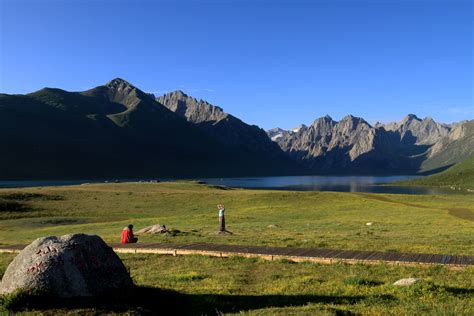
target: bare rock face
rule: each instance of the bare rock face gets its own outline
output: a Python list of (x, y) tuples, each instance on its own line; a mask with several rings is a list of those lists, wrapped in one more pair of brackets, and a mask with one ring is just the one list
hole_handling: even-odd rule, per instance
[(132, 108), (140, 102), (139, 93), (138, 89), (126, 81), (120, 78), (117, 78), (112, 80), (106, 84), (106, 93), (111, 101), (125, 105), (128, 108)]
[(217, 122), (225, 119), (230, 116), (224, 112), (222, 108), (213, 105), (203, 100), (197, 100), (196, 98), (190, 97), (183, 92), (179, 90), (164, 95), (157, 98), (157, 101), (167, 107), (172, 111), (187, 119), (189, 121), (196, 124), (209, 121)]
[(451, 129), (449, 126), (435, 122), (432, 118), (428, 117), (421, 119), (413, 114), (409, 114), (399, 123), (395, 125), (396, 129), (400, 135), (402, 143), (408, 138), (408, 142), (414, 141), (418, 144), (426, 144), (430, 145), (435, 143), (443, 137), (447, 136)]
[(203, 100), (199, 100), (189, 96), (183, 92), (178, 90), (161, 96), (155, 99), (160, 103), (183, 118), (192, 123), (212, 137), (219, 141), (226, 146), (231, 147), (238, 148), (239, 152), (248, 151), (261, 155), (267, 156), (271, 159), (277, 158), (281, 160), (289, 161), (286, 156), (275, 143), (271, 141), (265, 131), (257, 126), (247, 124), (239, 119), (227, 113), (220, 107), (211, 104)]
[[(363, 119), (349, 115), (338, 121), (334, 121), (329, 115), (316, 119), (311, 125), (292, 130), (272, 129), (267, 132), (270, 138), (285, 152), (293, 159), (312, 170), (320, 172), (343, 173), (361, 172), (404, 173), (419, 172), (421, 167), (427, 170), (447, 165), (448, 159), (443, 157), (433, 162), (429, 168), (425, 168), (424, 161), (442, 153), (447, 148), (453, 144), (462, 142), (456, 156), (465, 157), (469, 155), (468, 147), (472, 142), (465, 139), (467, 122), (449, 125), (435, 122), (432, 118), (427, 117), (422, 120), (413, 114), (409, 114), (402, 121), (385, 124), (379, 122), (372, 126)], [(455, 163), (460, 160), (449, 159), (449, 163)]]
[(78, 297), (97, 296), (126, 293), (132, 289), (133, 283), (125, 267), (119, 258), (107, 244), (97, 235), (72, 234), (58, 237), (52, 236), (37, 239), (24, 249), (20, 253), (9, 265), (0, 284), (0, 294), (7, 294), (20, 290), (35, 295), (41, 295), (57, 297)]
[(374, 150), (375, 143), (376, 131), (372, 126), (362, 119), (350, 115), (337, 122), (327, 115), (314, 121), (309, 127), (303, 126), (294, 132), (280, 133), (280, 137), (274, 139), (284, 151), (289, 153), (298, 160), (307, 161), (311, 161), (315, 159), (324, 157), (327, 164), (342, 163), (341, 157), (347, 157), (349, 163), (357, 159), (358, 157)]

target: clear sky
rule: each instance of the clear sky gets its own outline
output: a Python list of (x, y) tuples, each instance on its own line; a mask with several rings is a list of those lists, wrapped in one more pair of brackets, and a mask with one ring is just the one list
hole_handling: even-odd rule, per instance
[(430, 116), (439, 121), (448, 122), (474, 118), (473, 83), (473, 0), (395, 0), (233, 1), (229, 0), (213, 1), (67, 0), (0, 0), (0, 93), (28, 93), (46, 86), (76, 91), (103, 84), (115, 77), (123, 78), (145, 91), (157, 94), (179, 89), (199, 98), (205, 99), (247, 122), (267, 129), (274, 127), (290, 128), (301, 123), (310, 124), (315, 118), (328, 114), (337, 120), (348, 114), (365, 117), (369, 122), (399, 120), (408, 113), (415, 113), (421, 117)]

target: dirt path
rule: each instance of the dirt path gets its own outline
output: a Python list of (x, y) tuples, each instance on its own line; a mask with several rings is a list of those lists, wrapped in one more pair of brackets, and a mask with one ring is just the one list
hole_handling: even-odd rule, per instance
[(412, 203), (400, 201), (393, 200), (383, 196), (369, 195), (361, 193), (359, 196), (363, 196), (365, 198), (384, 202), (413, 207), (425, 209), (431, 209), (438, 210), (447, 211), (449, 215), (460, 218), (465, 220), (474, 221), (474, 212), (466, 208), (445, 208), (431, 207), (423, 205)]

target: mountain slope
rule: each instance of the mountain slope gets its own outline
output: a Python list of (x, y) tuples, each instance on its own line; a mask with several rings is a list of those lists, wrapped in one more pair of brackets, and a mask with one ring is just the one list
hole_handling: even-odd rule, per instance
[(465, 160), (474, 155), (474, 120), (470, 120), (456, 125), (449, 134), (439, 140), (429, 149), (426, 160), (421, 164), (421, 171), (430, 171), (448, 167)]
[(396, 131), (400, 136), (400, 141), (403, 143), (413, 143), (421, 145), (431, 145), (438, 141), (441, 137), (447, 136), (451, 129), (449, 126), (435, 122), (432, 118), (428, 117), (421, 119), (413, 114), (408, 114), (400, 123), (392, 123), (384, 125), (380, 125), (387, 131)]
[(0, 179), (23, 179), (94, 178), (227, 176), (238, 176), (274, 174), (286, 174), (295, 164), (282, 154), (279, 148), (268, 140), (269, 144), (279, 151), (283, 158), (274, 160), (264, 151), (242, 150), (238, 147), (227, 146), (218, 138), (159, 103), (151, 96), (122, 79), (117, 78), (104, 85), (82, 92), (70, 92), (59, 89), (46, 88), (26, 95), (0, 95), (0, 172)]
[(442, 172), (419, 179), (412, 180), (408, 181), (400, 182), (400, 184), (409, 185), (417, 185), (436, 186), (449, 187), (453, 189), (459, 189), (470, 190), (474, 191), (474, 156), (472, 156), (467, 159), (457, 164)]
[(222, 108), (213, 105), (203, 100), (198, 100), (187, 95), (181, 91), (175, 91), (161, 96), (156, 99), (156, 100), (171, 110), (199, 128), (212, 138), (217, 140), (224, 146), (230, 150), (235, 151), (235, 155), (240, 156), (241, 161), (248, 160), (245, 156), (250, 156), (253, 165), (248, 168), (267, 168), (268, 164), (288, 168), (296, 171), (300, 169), (295, 166), (294, 162), (289, 159), (275, 143), (270, 140), (265, 131), (257, 126), (247, 124), (239, 119), (229, 114), (224, 112)]

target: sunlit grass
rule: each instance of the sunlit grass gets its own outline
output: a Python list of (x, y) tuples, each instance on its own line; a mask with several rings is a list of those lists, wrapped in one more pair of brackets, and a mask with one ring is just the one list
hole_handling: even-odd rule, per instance
[[(320, 247), (346, 249), (463, 254), (474, 254), (473, 221), (468, 218), (474, 211), (474, 195), (441, 195), (437, 196), (320, 192), (301, 192), (250, 190), (224, 190), (188, 182), (150, 184), (106, 184), (65, 187), (53, 187), (7, 190), (0, 190), (0, 196), (18, 192), (38, 193), (56, 198), (33, 198), (20, 202), (27, 210), (0, 213), (0, 244), (24, 244), (44, 235), (60, 235), (75, 232), (98, 234), (108, 242), (119, 242), (121, 229), (132, 222), (137, 230), (146, 226), (159, 223), (180, 231), (176, 236), (141, 236), (140, 242), (202, 242), (301, 247)], [(215, 235), (218, 227), (216, 206), (219, 202), (226, 205), (227, 228), (234, 233), (231, 237)], [(373, 222), (373, 226), (367, 226), (366, 222)]]
[[(354, 265), (340, 264), (326, 265), (311, 263), (293, 263), (286, 261), (267, 261), (237, 257), (221, 258), (198, 256), (170, 256), (135, 254), (119, 255), (128, 268), (135, 283), (143, 289), (157, 289), (174, 293), (163, 302), (153, 294), (148, 298), (137, 298), (136, 302), (129, 302), (122, 312), (130, 312), (140, 308), (158, 311), (173, 307), (176, 313), (185, 312), (195, 314), (237, 313), (242, 312), (246, 314), (278, 314), (305, 313), (330, 314), (348, 312), (360, 314), (399, 315), (441, 314), (446, 315), (470, 315), (474, 307), (473, 268), (453, 270), (438, 266), (430, 267), (397, 266), (389, 265)], [(404, 277), (414, 277), (423, 278), (424, 282), (408, 288), (393, 286), (393, 282)], [(0, 255), (0, 272), (14, 256), (8, 255)], [(74, 308), (72, 312), (97, 312), (94, 308)], [(46, 310), (55, 313), (71, 312), (66, 310)]]

